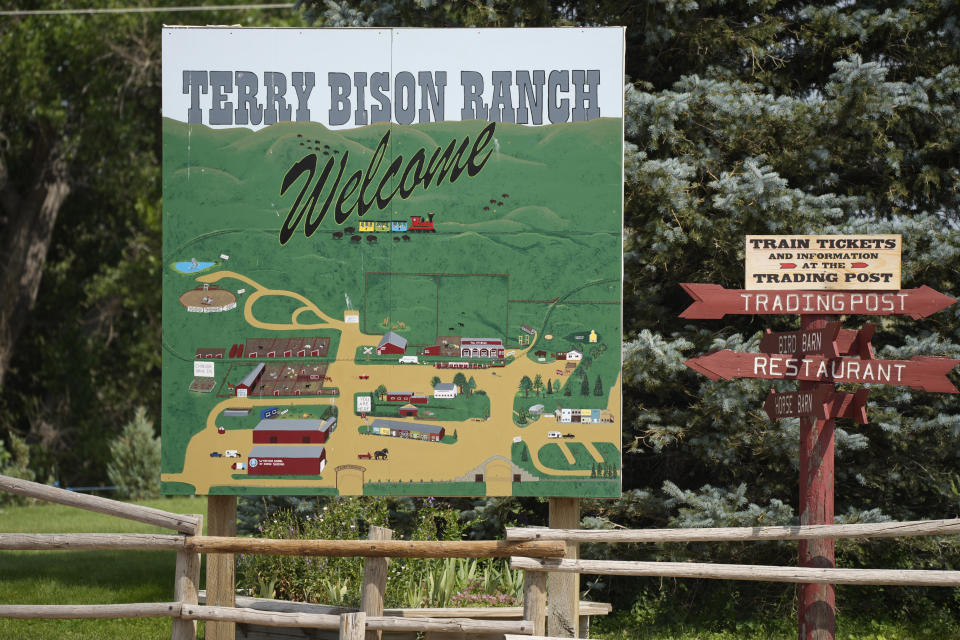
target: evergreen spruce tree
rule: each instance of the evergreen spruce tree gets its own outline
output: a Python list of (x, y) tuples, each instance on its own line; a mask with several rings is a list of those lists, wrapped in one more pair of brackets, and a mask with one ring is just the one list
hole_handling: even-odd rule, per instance
[(153, 422), (147, 418), (146, 409), (140, 406), (136, 412), (132, 421), (125, 425), (120, 434), (109, 445), (111, 460), (107, 468), (107, 477), (117, 488), (117, 496), (123, 499), (138, 500), (160, 496), (160, 472), (161, 454), (160, 439), (154, 432)]

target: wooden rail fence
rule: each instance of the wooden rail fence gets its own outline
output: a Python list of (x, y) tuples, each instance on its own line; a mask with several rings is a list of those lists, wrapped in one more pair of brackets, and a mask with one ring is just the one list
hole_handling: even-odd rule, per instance
[[(869, 538), (960, 534), (960, 519), (928, 521), (809, 526), (587, 531), (578, 529), (508, 528), (505, 541), (419, 542), (390, 540), (387, 530), (373, 531), (369, 540), (271, 540), (202, 535), (202, 516), (177, 514), (76, 493), (0, 475), (0, 490), (133, 520), (177, 531), (175, 535), (149, 534), (0, 534), (0, 550), (38, 550), (169, 549), (177, 551), (174, 602), (100, 605), (0, 605), (0, 618), (172, 618), (172, 640), (196, 638), (196, 621), (255, 624), (267, 627), (297, 627), (337, 630), (341, 640), (368, 640), (383, 631), (398, 631), (501, 635), (507, 640), (545, 640), (547, 574), (594, 574), (726, 579), (780, 582), (873, 585), (960, 586), (960, 571), (809, 568), (698, 563), (581, 560), (576, 557), (577, 543), (637, 543), (796, 540), (827, 538)], [(380, 563), (391, 557), (424, 558), (452, 558), (510, 557), (511, 568), (525, 571), (523, 614), (522, 620), (498, 620), (479, 617), (437, 617), (434, 609), (429, 616), (368, 615), (381, 612), (385, 564), (370, 566), (364, 600), (371, 610), (336, 614), (281, 611), (199, 604), (200, 553), (237, 553), (365, 557)], [(555, 598), (550, 607), (573, 607), (573, 611), (559, 611), (558, 619), (576, 620), (579, 601), (571, 605), (567, 598)], [(566, 628), (563, 635), (576, 636), (577, 628)], [(379, 608), (365, 601), (379, 598)]]

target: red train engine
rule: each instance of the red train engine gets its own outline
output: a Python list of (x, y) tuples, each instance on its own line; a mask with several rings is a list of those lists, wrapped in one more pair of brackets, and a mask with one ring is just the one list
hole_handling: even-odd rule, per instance
[(428, 218), (416, 215), (412, 215), (410, 219), (411, 220), (409, 230), (412, 232), (428, 232), (433, 233), (436, 231), (434, 225), (433, 219), (435, 214), (431, 212), (427, 214)]

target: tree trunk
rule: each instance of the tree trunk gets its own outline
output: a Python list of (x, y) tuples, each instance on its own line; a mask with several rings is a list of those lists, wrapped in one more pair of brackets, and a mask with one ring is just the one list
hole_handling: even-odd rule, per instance
[(0, 347), (0, 385), (2, 385), (18, 338), (28, 321), (36, 300), (56, 218), (70, 190), (67, 174), (68, 163), (58, 143), (47, 152), (41, 169), (33, 174), (39, 178), (24, 196), (19, 195), (8, 179), (8, 171), (4, 159), (0, 157), (0, 204), (5, 220), (3, 237), (0, 246)]

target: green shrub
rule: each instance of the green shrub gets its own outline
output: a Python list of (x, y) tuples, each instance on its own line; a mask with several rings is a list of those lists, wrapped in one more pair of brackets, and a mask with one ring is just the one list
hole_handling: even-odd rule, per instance
[(121, 434), (109, 444), (111, 460), (107, 468), (107, 474), (110, 481), (117, 486), (117, 495), (118, 499), (141, 500), (159, 496), (161, 492), (160, 475), (161, 453), (160, 439), (155, 434), (152, 421), (147, 418), (146, 409), (140, 406), (135, 413), (134, 419), (123, 427)]
[[(25, 441), (11, 432), (10, 437), (9, 452), (1, 439), (0, 442), (0, 475), (4, 475), (31, 481), (35, 479), (35, 474), (29, 467), (29, 449)], [(0, 492), (0, 505), (11, 504), (27, 504), (28, 499), (12, 493)]]
[[(394, 539), (427, 540), (460, 540), (465, 531), (458, 521), (459, 511), (432, 498), (388, 500), (365, 498), (317, 499), (315, 511), (308, 512), (302, 503), (298, 509), (282, 508), (268, 513), (257, 528), (257, 536), (279, 539), (366, 539), (370, 526), (385, 526), (394, 530)], [(509, 606), (519, 602), (522, 591), (522, 572), (510, 570), (506, 561), (454, 559), (395, 559), (390, 562), (385, 599), (385, 605), (394, 607)], [(243, 554), (237, 557), (237, 586), (255, 596), (347, 606), (358, 606), (363, 575), (363, 558), (268, 557)]]

